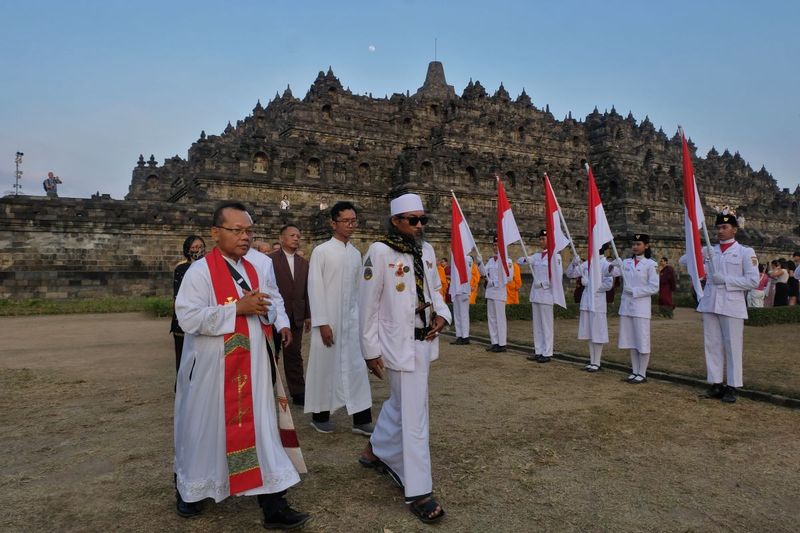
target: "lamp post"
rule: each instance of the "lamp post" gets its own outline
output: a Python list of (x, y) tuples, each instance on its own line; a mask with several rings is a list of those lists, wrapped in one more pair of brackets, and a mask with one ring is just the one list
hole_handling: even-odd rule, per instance
[(23, 172), (20, 168), (24, 154), (23, 152), (17, 151), (15, 155), (15, 164), (16, 168), (15, 173), (15, 185), (14, 183), (15, 196), (18, 196), (21, 191), (22, 186), (20, 182)]

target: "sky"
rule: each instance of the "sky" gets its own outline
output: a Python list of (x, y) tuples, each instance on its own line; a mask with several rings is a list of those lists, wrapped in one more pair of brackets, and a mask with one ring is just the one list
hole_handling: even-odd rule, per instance
[(183, 158), (202, 130), (213, 135), (248, 115), (259, 98), (264, 104), (288, 86), (301, 99), (319, 72), (331, 66), (343, 85), (357, 93), (378, 96), (420, 88), (433, 55), (443, 63), (447, 79), (459, 95), (470, 79), (481, 81), (491, 95), (502, 82), (514, 98), (524, 89), (539, 108), (548, 104), (556, 118), (587, 116), (596, 105), (601, 112), (614, 106), (624, 116), (630, 111), (639, 122), (646, 116), (671, 137), (680, 123), (703, 157), (712, 146), (740, 153), (757, 171), (763, 164), (781, 186), (795, 190), (800, 178), (793, 156), (800, 153), (800, 1), (677, 0), (664, 1), (509, 1), (505, 2), (418, 0), (321, 2), (136, 0), (70, 1), (0, 0), (0, 168), (0, 195), (13, 190), (15, 152), (24, 152), (22, 193), (43, 194), (41, 182), (50, 169), (62, 178), (61, 197), (87, 197), (98, 191), (124, 198), (138, 156), (154, 154), (159, 162), (178, 154)]

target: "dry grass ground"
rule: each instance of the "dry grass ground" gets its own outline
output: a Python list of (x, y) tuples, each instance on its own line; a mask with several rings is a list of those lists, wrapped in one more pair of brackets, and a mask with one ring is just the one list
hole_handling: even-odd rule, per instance
[[(487, 354), (480, 345), (456, 348), (443, 341), (442, 359), (433, 366), (431, 377), (431, 443), (436, 493), (449, 514), (437, 531), (797, 531), (800, 520), (798, 411), (743, 399), (733, 406), (698, 398), (697, 389), (657, 382), (635, 387), (621, 382), (619, 373), (603, 372), (590, 376), (568, 363), (535, 364), (518, 354)], [(218, 505), (209, 504), (203, 516), (190, 522), (175, 516), (171, 469), (174, 360), (167, 322), (135, 314), (6, 318), (0, 319), (3, 339), (0, 373), (0, 490), (4, 496), (0, 524), (2, 531), (238, 531), (259, 529), (259, 512), (252, 498), (232, 498)], [(400, 492), (386, 479), (359, 466), (354, 459), (367, 440), (348, 433), (349, 419), (340, 411), (332, 417), (340, 429), (330, 436), (311, 431), (306, 415), (293, 411), (309, 472), (290, 494), (291, 502), (316, 516), (310, 531), (422, 531), (427, 529), (405, 509)], [(388, 391), (384, 383), (373, 381), (376, 414)], [(687, 330), (660, 340), (674, 344), (690, 334)], [(761, 335), (770, 339), (776, 330), (764, 328)], [(667, 356), (655, 352), (654, 364)]]
[[(745, 327), (744, 340), (743, 373), (746, 387), (800, 398), (800, 366), (796, 348), (800, 343), (800, 327), (796, 324), (783, 324), (766, 327)], [(673, 319), (654, 318), (651, 323), (652, 344), (651, 369), (677, 373), (705, 379), (706, 373), (704, 357), (702, 319), (701, 314), (686, 308), (676, 308)], [(588, 342), (577, 340), (578, 319), (564, 319), (554, 321), (554, 346), (556, 351), (585, 356), (588, 362)], [(609, 342), (604, 348), (603, 359), (630, 365), (629, 351), (617, 349), (619, 317), (609, 317)], [(509, 321), (508, 341), (517, 344), (532, 346), (532, 331), (530, 321)], [(488, 328), (485, 321), (472, 324), (471, 333), (488, 337)]]

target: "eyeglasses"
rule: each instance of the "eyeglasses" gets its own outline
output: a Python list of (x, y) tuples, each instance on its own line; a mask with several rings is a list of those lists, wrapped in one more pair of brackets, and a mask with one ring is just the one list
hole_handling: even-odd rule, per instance
[(342, 219), (334, 220), (335, 222), (343, 224), (351, 227), (355, 227), (359, 226), (358, 219), (354, 218), (352, 219)]
[(229, 228), (221, 226), (217, 226), (218, 228), (226, 230), (232, 232), (236, 237), (241, 236), (245, 234), (250, 237), (254, 236), (255, 231), (252, 227), (246, 228)]
[(413, 226), (417, 226), (417, 224), (421, 224), (423, 226), (427, 225), (429, 218), (425, 215), (420, 216), (396, 216), (400, 219), (404, 219), (408, 221), (409, 225)]

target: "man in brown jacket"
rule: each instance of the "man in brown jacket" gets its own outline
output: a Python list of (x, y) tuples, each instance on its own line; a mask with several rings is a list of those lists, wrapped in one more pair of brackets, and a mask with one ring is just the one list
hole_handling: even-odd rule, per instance
[(303, 331), (308, 332), (311, 326), (311, 322), (307, 288), (309, 265), (307, 260), (297, 254), (301, 237), (300, 231), (294, 224), (286, 224), (280, 231), (280, 239), (281, 248), (268, 254), (272, 260), (278, 288), (284, 301), (285, 309), (291, 325), (292, 343), (284, 349), (284, 366), (289, 393), (295, 405), (304, 405), (305, 382), (303, 372), (303, 362), (301, 352)]

